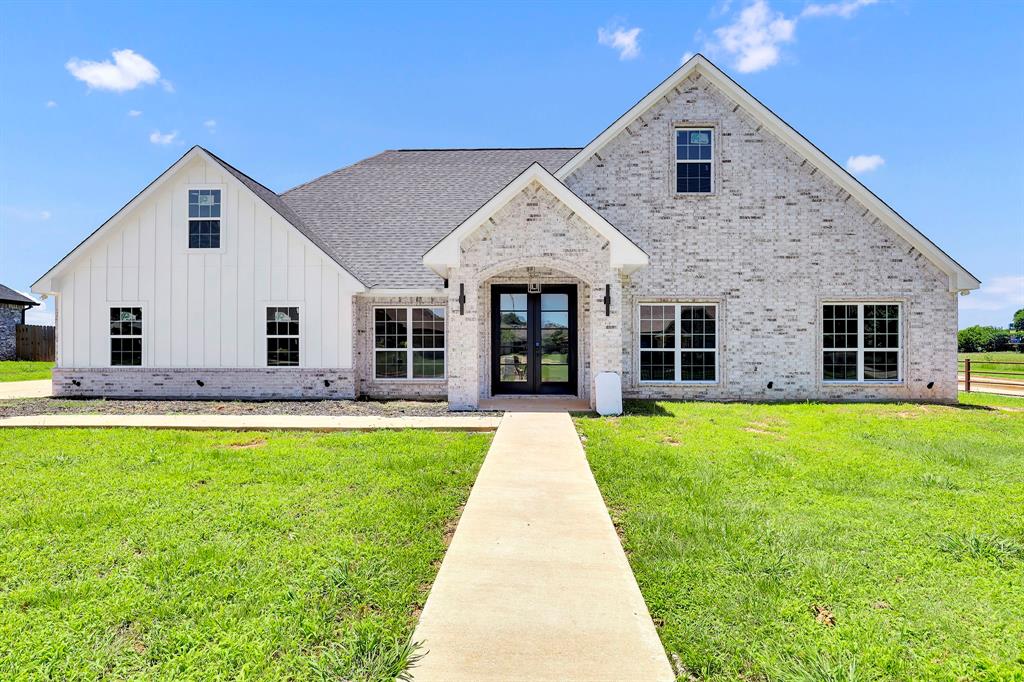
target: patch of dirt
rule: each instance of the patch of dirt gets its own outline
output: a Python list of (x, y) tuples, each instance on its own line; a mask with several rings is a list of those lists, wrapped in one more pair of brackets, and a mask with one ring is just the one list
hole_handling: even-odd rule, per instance
[(878, 600), (873, 604), (873, 608), (880, 610), (891, 609), (891, 605), (886, 601), (882, 600)]
[(30, 416), (53, 414), (88, 414), (147, 415), (185, 414), (358, 416), (478, 416), (482, 414), (500, 414), (500, 412), (483, 413), (479, 412), (449, 411), (447, 401), (380, 401), (358, 400), (292, 401), (220, 401), (198, 400), (127, 400), (32, 398), (30, 399), (0, 400), (0, 417)]
[(813, 605), (811, 610), (814, 615), (817, 622), (828, 627), (834, 627), (836, 623), (836, 619), (832, 611), (825, 606), (817, 604)]
[(267, 441), (265, 438), (258, 438), (245, 442), (228, 444), (226, 447), (232, 450), (240, 450), (257, 448), (266, 445)]
[(682, 444), (680, 441), (671, 436), (665, 436), (661, 441), (661, 443), (668, 445), (672, 447), (678, 447)]
[(139, 655), (144, 654), (147, 650), (140, 632), (136, 623), (132, 622), (122, 623), (117, 629), (115, 635), (117, 640), (130, 647)]
[(785, 437), (783, 433), (779, 432), (779, 429), (787, 425), (786, 421), (779, 419), (767, 418), (761, 420), (749, 422), (744, 431), (757, 434), (770, 436), (781, 439)]
[(443, 537), (444, 543), (446, 548), (450, 546), (452, 540), (457, 529), (458, 523), (464, 511), (465, 505), (463, 504), (457, 508), (455, 516), (446, 522), (444, 528)]

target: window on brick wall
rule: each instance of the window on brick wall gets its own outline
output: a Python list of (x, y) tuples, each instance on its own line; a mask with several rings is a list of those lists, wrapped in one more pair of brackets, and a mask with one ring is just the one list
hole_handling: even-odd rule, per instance
[(897, 303), (827, 303), (822, 306), (822, 376), (824, 382), (897, 382), (901, 380), (902, 343), (901, 322), (901, 306)]
[(381, 307), (374, 309), (374, 376), (379, 379), (442, 379), (445, 375), (445, 309), (429, 307)]
[(676, 192), (680, 194), (697, 194), (712, 193), (714, 184), (714, 136), (712, 128), (677, 128), (675, 132), (676, 142)]
[(143, 320), (141, 307), (110, 307), (110, 366), (141, 366), (143, 357), (142, 347), (143, 343)]
[(717, 337), (718, 325), (717, 304), (658, 303), (639, 305), (639, 359), (640, 381), (646, 383), (713, 383), (717, 381)]
[(299, 308), (294, 306), (271, 306), (266, 308), (267, 367), (296, 367), (300, 365), (300, 327)]

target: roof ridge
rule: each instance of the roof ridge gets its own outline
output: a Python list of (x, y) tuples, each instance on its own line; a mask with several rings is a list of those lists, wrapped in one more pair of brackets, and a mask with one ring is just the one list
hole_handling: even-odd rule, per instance
[(582, 150), (584, 147), (574, 146), (559, 147), (554, 147), (460, 147), (418, 148), (404, 148), (386, 151), (405, 152), (436, 151), (545, 151)]

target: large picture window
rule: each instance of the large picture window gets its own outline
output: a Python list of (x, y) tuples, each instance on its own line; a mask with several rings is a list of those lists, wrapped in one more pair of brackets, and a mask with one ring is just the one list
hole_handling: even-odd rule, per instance
[(901, 380), (901, 306), (897, 303), (837, 303), (822, 305), (822, 374), (824, 382), (897, 382)]
[(374, 310), (374, 376), (379, 379), (440, 379), (445, 377), (445, 309), (430, 307), (381, 307)]
[(142, 311), (141, 307), (110, 307), (110, 366), (142, 366), (143, 324)]
[(676, 192), (682, 194), (701, 194), (713, 192), (714, 144), (713, 128), (678, 128), (676, 132)]
[(266, 309), (267, 367), (296, 367), (300, 365), (300, 327), (299, 308), (286, 306), (271, 306)]
[(188, 194), (188, 214), (189, 222), (188, 243), (190, 249), (219, 249), (221, 245), (221, 189), (189, 189)]
[(640, 382), (648, 383), (713, 383), (717, 381), (717, 306), (713, 304), (659, 303), (640, 305), (639, 316), (640, 331), (639, 338), (639, 355)]

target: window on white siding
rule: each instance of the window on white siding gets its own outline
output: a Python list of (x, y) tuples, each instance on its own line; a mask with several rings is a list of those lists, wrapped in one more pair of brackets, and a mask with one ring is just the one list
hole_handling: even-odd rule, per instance
[(110, 307), (110, 366), (142, 366), (142, 343), (143, 323), (141, 307)]
[(221, 248), (221, 189), (189, 189), (188, 194), (188, 206), (189, 228), (188, 237), (189, 249)]
[(266, 309), (267, 360), (267, 366), (271, 367), (290, 366), (299, 366), (300, 362), (300, 324), (298, 307), (273, 306)]
[(896, 303), (838, 303), (823, 305), (822, 317), (823, 381), (828, 382), (897, 382), (901, 380), (901, 306)]
[(717, 381), (717, 304), (658, 303), (660, 304), (640, 304), (639, 364), (641, 382), (659, 383), (712, 383)]
[(381, 307), (374, 309), (374, 376), (379, 379), (440, 379), (445, 377), (445, 309), (429, 307)]
[(712, 193), (714, 184), (713, 170), (714, 166), (714, 136), (712, 128), (677, 128), (676, 133), (676, 192), (682, 194), (691, 194)]

